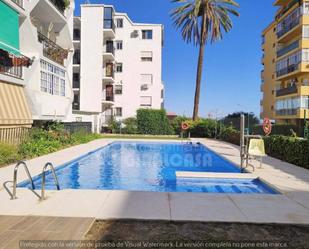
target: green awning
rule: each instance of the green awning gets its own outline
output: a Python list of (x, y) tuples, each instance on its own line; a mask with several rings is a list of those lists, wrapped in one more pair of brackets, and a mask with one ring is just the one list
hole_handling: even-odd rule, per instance
[(1, 0), (0, 1), (0, 48), (5, 50), (16, 55), (20, 55), (19, 48), (19, 13), (5, 3)]

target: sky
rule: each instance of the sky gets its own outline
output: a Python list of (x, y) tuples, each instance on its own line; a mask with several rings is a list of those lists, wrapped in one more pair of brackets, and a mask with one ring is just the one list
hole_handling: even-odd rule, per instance
[[(237, 111), (253, 112), (259, 116), (261, 94), (260, 89), (261, 55), (261, 33), (268, 25), (274, 17), (276, 9), (272, 4), (274, 0), (236, 0), (240, 5), (239, 9), (240, 17), (233, 19), (233, 30), (225, 34), (222, 40), (213, 44), (208, 43), (206, 48), (203, 71), (200, 104), (200, 117), (215, 116), (222, 116)], [(180, 32), (176, 30), (170, 17), (170, 12), (176, 5), (169, 0), (90, 0), (90, 3), (113, 4), (117, 12), (126, 12), (133, 22), (159, 23), (164, 25), (163, 71), (163, 79), (165, 87), (165, 109), (169, 112), (174, 112), (180, 115), (192, 116), (194, 98), (198, 50), (193, 44), (188, 44), (183, 41)], [(84, 4), (86, 0), (75, 0), (75, 14), (80, 15), (80, 4)]]

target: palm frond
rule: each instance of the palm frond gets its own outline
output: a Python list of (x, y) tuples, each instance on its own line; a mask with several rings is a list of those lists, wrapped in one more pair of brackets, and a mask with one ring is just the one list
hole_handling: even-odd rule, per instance
[[(230, 15), (239, 16), (239, 14), (235, 8), (239, 7), (238, 3), (233, 0), (171, 0), (172, 3), (182, 4), (176, 8), (172, 10), (171, 14), (174, 24), (176, 28), (181, 30), (181, 34), (184, 40), (189, 43), (192, 42), (196, 45), (206, 42), (209, 37), (212, 43), (223, 38), (223, 32), (229, 32), (232, 28), (233, 24)], [(203, 16), (205, 19), (205, 26), (203, 26)]]

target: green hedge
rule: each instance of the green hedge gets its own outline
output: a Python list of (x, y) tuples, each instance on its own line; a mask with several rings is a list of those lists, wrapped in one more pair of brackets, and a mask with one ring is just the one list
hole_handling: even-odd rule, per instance
[[(291, 133), (295, 132), (298, 136), (303, 136), (303, 131), (299, 129), (296, 125), (278, 124), (272, 126), (272, 135), (282, 135), (289, 136), (294, 135)], [(258, 135), (265, 135), (263, 128), (261, 125), (257, 125), (259, 126), (254, 126), (252, 129), (252, 133)]]
[(190, 126), (189, 131), (191, 135), (191, 137), (199, 137), (214, 138), (216, 135), (216, 133), (219, 133), (219, 126), (216, 120), (208, 119), (200, 119), (196, 121), (190, 121), (188, 122)]
[(173, 132), (168, 120), (165, 110), (161, 109), (162, 110), (152, 109), (141, 109), (137, 110), (137, 125), (138, 133), (140, 134), (161, 135), (168, 135), (173, 134)]
[(220, 139), (227, 142), (237, 145), (241, 144), (240, 143), (240, 132), (232, 127), (225, 127), (227, 128), (223, 128), (221, 133), (220, 135)]
[(270, 156), (274, 157), (281, 160), (309, 169), (309, 140), (301, 139), (292, 137), (280, 136), (276, 135), (274, 136), (264, 137), (266, 153)]

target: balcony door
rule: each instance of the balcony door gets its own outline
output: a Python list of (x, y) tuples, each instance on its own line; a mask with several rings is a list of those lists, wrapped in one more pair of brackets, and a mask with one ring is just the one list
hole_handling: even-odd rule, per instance
[(106, 101), (113, 101), (113, 85), (107, 85), (105, 89), (106, 93)]

